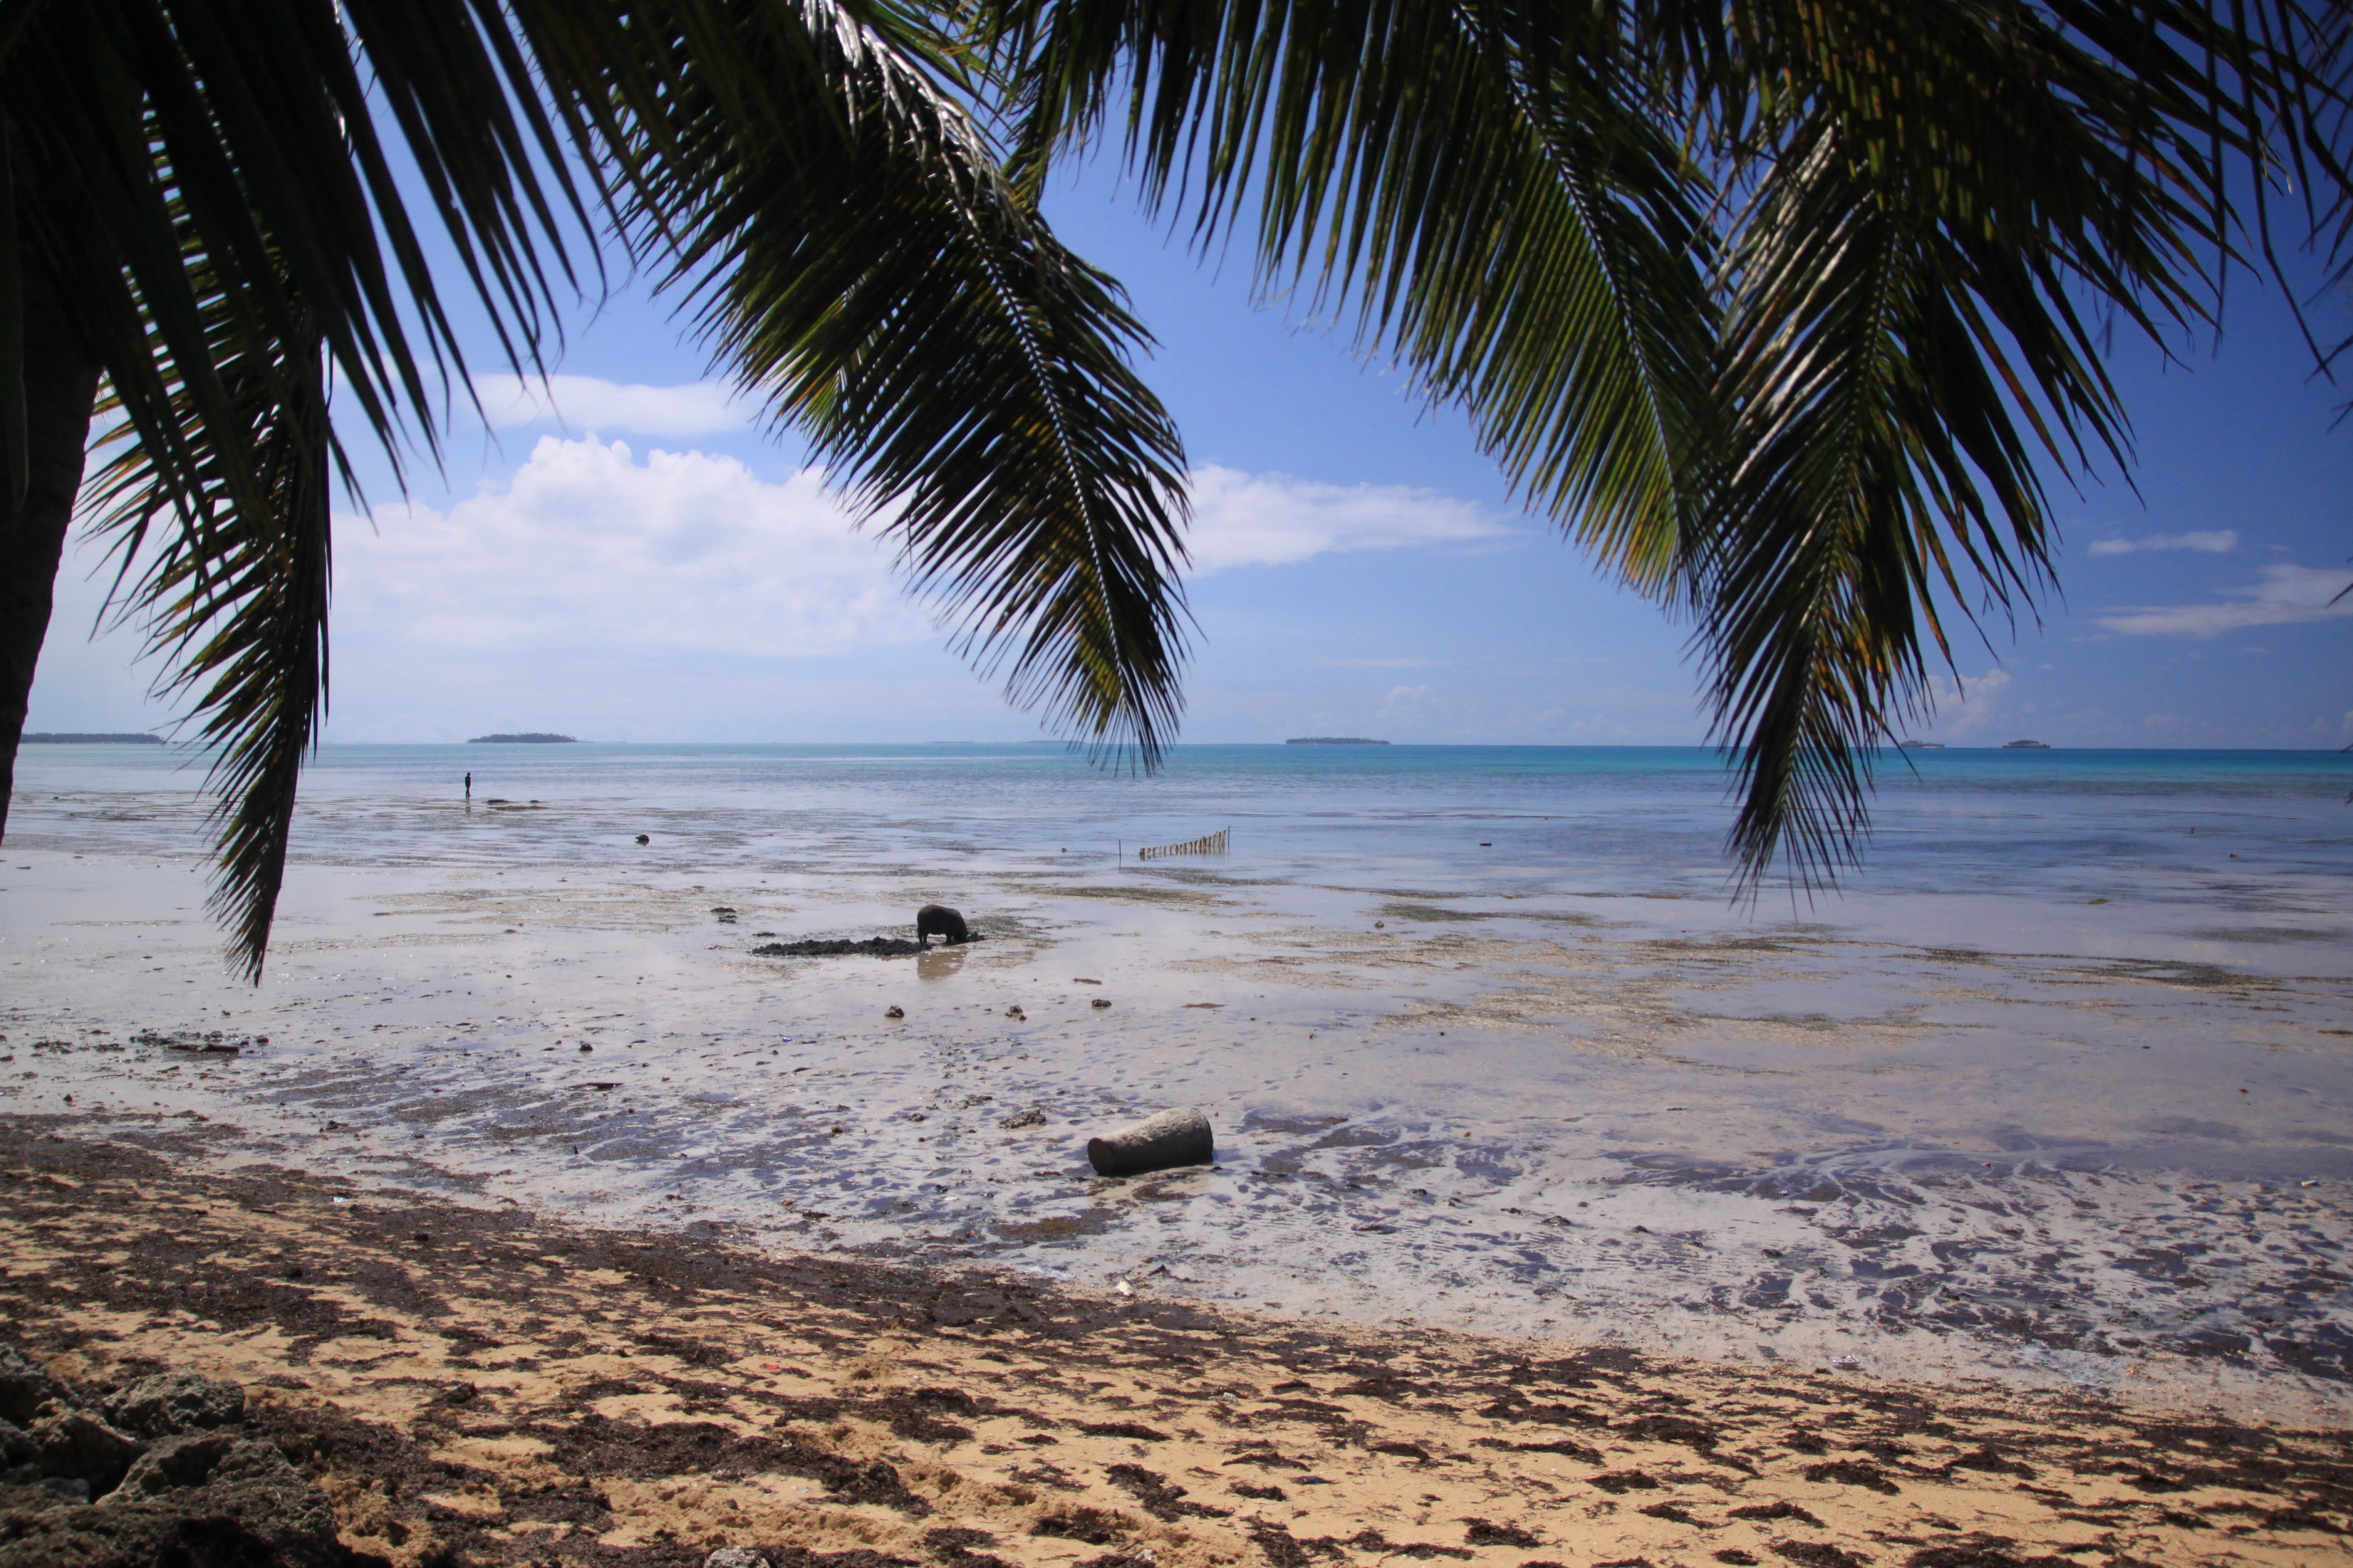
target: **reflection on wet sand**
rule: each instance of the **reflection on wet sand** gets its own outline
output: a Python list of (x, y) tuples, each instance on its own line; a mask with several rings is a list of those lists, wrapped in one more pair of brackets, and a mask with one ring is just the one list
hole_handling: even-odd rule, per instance
[[(738, 1245), (950, 1267), (986, 1264), (1092, 1287), (1315, 1315), (1908, 1374), (2072, 1384), (2154, 1404), (2211, 1401), (2341, 1419), (2353, 1404), (2347, 1194), (2353, 1179), (2353, 879), (2289, 822), (2273, 871), (2151, 854), (2104, 864), (2098, 901), (1962, 876), (1927, 894), (1903, 881), (1778, 921), (1725, 905), (1685, 868), (1609, 888), (1572, 860), (1451, 875), (1441, 862), (1270, 849), (1247, 868), (1083, 867), (1011, 831), (924, 861), (919, 826), (836, 824), (783, 856), (747, 811), (664, 818), (653, 856), (611, 847), (653, 813), (575, 803), (452, 865), (415, 851), (400, 801), (322, 805), (316, 838), (347, 853), (293, 868), (269, 980), (258, 994), (223, 976), (185, 842), (195, 820), (104, 795), (33, 804), (10, 858), (1, 1110), (137, 1142), (203, 1134), (185, 1157), (327, 1170), (381, 1188), (519, 1205), (584, 1225), (720, 1228)], [(1088, 1133), (1173, 1105), (1200, 1105), (1218, 1130), (1214, 1169), (1126, 1182), (1095, 1179), (1081, 1153)], [(864, 941), (935, 900), (967, 910), (986, 941), (904, 957), (754, 958), (761, 941)], [(171, 1048), (170, 1039), (227, 1030), (270, 1039), (228, 1058)]]

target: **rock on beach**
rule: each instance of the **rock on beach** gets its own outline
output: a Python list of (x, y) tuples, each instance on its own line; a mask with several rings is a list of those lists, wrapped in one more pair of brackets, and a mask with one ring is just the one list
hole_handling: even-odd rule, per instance
[(242, 1386), (179, 1370), (142, 1378), (105, 1399), (92, 1399), (10, 1346), (0, 1343), (0, 1408), (30, 1418), (29, 1430), (0, 1415), (0, 1558), (10, 1568), (145, 1568), (153, 1563), (236, 1563), (271, 1568), (340, 1561), (336, 1517), (328, 1498), (272, 1444), (243, 1429), (248, 1412)]

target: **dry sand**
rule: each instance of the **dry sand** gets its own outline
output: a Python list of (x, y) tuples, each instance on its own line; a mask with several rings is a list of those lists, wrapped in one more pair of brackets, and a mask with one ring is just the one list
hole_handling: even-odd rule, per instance
[(327, 1176), (259, 1167), (206, 1170), (195, 1135), (97, 1142), (68, 1118), (16, 1116), (0, 1128), (1, 1331), (69, 1376), (105, 1384), (166, 1364), (245, 1383), (262, 1430), (300, 1460), (333, 1500), (346, 1544), (406, 1566), (463, 1563), (694, 1563), (716, 1546), (754, 1546), (776, 1566), (990, 1568), (998, 1563), (1140, 1568), (1376, 1563), (1391, 1558), (1604, 1568), (1792, 1562), (1805, 1568), (2009, 1568), (2028, 1563), (2341, 1563), (2353, 1479), (2346, 1433), (2176, 1417), (1978, 1383), (1923, 1386), (1814, 1369), (1755, 1370), (1548, 1342), (1310, 1324), (995, 1276), (740, 1251), (691, 1225), (662, 1234), (565, 1226), (502, 1203), (476, 1207), (366, 1191)]

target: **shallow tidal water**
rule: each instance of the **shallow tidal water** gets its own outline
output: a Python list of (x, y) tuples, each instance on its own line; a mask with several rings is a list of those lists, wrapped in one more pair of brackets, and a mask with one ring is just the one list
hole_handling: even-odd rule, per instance
[[(1834, 894), (1731, 902), (1721, 859), (1725, 780), (1710, 752), (1664, 750), (1185, 747), (1155, 779), (1112, 778), (1050, 747), (329, 747), (311, 772), (269, 970), (258, 991), (230, 979), (204, 912), (202, 773), (153, 748), (27, 747), (0, 874), (0, 1113), (536, 1210), (586, 1223), (709, 1229), (742, 1244), (1028, 1270), (1089, 1286), (1272, 1309), (1935, 1376), (2072, 1384), (2131, 1399), (2340, 1421), (2353, 1404), (2348, 1196), (2353, 1163), (2353, 763), (2333, 753), (1936, 752), (1886, 763), (1868, 862)], [(1219, 1140), (1216, 1166), (1123, 1182), (1093, 1179), (1082, 1152), (1090, 1132), (1178, 1103), (1202, 1106)], [(983, 940), (916, 957), (756, 958), (768, 941), (904, 934), (924, 901), (962, 908)], [(1137, 862), (1134, 850), (1231, 826), (1229, 854)]]

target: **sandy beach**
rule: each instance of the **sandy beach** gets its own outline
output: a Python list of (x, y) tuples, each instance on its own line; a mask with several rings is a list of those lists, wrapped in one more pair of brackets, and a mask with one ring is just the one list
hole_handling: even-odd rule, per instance
[(244, 1384), (255, 1429), (293, 1458), (332, 1501), (345, 1546), (396, 1563), (694, 1563), (718, 1547), (754, 1548), (774, 1565), (1153, 1568), (1436, 1560), (1503, 1565), (1795, 1563), (1804, 1568), (2013, 1568), (2020, 1563), (2317, 1563), (2342, 1560), (2353, 1477), (2342, 1431), (2158, 1416), (2116, 1405), (1971, 1384), (1928, 1387), (1820, 1368), (1749, 1369), (1555, 1342), (1370, 1331), (1054, 1287), (1014, 1277), (746, 1253), (709, 1234), (596, 1231), (538, 1221), (518, 1211), (385, 1197), (310, 1172), (192, 1176), (201, 1132), (133, 1150), (15, 1119), (0, 1141), (4, 1331), (65, 1375), (100, 1387), (167, 1365)]
[[(1878, 882), (1794, 916), (1727, 904), (1695, 837), (1651, 827), (1654, 868), (1592, 852), (1623, 805), (1566, 821), (1413, 807), (1377, 821), (1377, 854), (1332, 845), (1328, 796), (1223, 859), (1131, 864), (1042, 837), (1052, 802), (920, 819), (894, 798), (787, 811), (711, 795), (660, 806), (585, 789), (492, 809), (323, 781), (259, 989), (223, 973), (189, 793), (60, 772), (20, 800), (0, 881), (0, 1121), (24, 1161), (106, 1176), (10, 1183), (15, 1335), (99, 1380), (181, 1363), (270, 1390), (270, 1420), (375, 1422), (361, 1450), (418, 1466), (398, 1527), (330, 1484), (353, 1547), (424, 1563), (439, 1540), (481, 1558), (699, 1550), (720, 1537), (925, 1563), (1371, 1561), (1399, 1552), (1517, 1563), (1904, 1562), (2328, 1560), (2341, 1553), (2342, 1473), (2263, 1468), (2341, 1461), (2353, 1404), (2351, 878), (2295, 806), (2098, 817), (2100, 858), (2008, 805), (1973, 845), (2037, 845), (2048, 870), (1959, 859), (1948, 808)], [(1217, 1131), (1216, 1163), (1122, 1182), (1088, 1170), (1088, 1135), (1172, 1105), (1200, 1106)], [(760, 956), (770, 943), (896, 934), (926, 901), (965, 909), (981, 940), (905, 958)], [(882, 1458), (912, 1490), (896, 1503), (839, 1499), (840, 1465)], [(166, 1254), (259, 1281), (241, 1305), (181, 1291)], [(635, 1457), (593, 1457), (559, 1431), (594, 1413)], [(1066, 1505), (1123, 1516), (1091, 1538), (1033, 1531)]]

